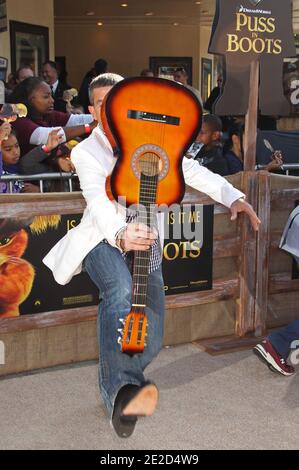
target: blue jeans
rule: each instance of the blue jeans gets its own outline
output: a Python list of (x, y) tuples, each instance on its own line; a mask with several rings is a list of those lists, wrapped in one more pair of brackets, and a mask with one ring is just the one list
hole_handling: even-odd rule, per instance
[(128, 265), (118, 250), (106, 242), (101, 242), (88, 254), (84, 261), (84, 266), (91, 279), (98, 286), (100, 300), (97, 332), (99, 345), (99, 381), (100, 391), (110, 417), (112, 416), (114, 403), (117, 393), (124, 385), (129, 384), (143, 385), (145, 381), (143, 371), (159, 352), (162, 346), (164, 329), (164, 285), (161, 268), (148, 275), (147, 306), (145, 310), (148, 318), (147, 343), (143, 353), (132, 357), (121, 352), (118, 342), (119, 333), (118, 329), (124, 326), (119, 322), (131, 311), (132, 295), (132, 277)]
[(299, 319), (296, 319), (284, 328), (274, 333), (270, 334), (268, 338), (274, 347), (277, 352), (286, 360), (291, 352), (291, 346), (293, 341), (299, 341)]

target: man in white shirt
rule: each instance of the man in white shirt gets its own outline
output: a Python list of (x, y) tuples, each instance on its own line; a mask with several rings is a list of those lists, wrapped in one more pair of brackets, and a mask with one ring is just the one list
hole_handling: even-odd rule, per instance
[[(116, 162), (112, 147), (101, 127), (101, 106), (104, 98), (114, 85), (122, 79), (119, 75), (107, 73), (96, 77), (90, 85), (90, 111), (99, 124), (88, 139), (78, 145), (73, 151), (71, 157), (80, 181), (82, 191), (87, 204), (81, 223), (69, 232), (50, 252), (43, 261), (52, 270), (57, 283), (66, 284), (76, 274), (82, 270), (82, 264), (100, 291), (98, 340), (100, 349), (99, 374), (100, 391), (115, 430), (119, 437), (128, 437), (133, 433), (138, 416), (150, 416), (155, 410), (158, 399), (158, 391), (155, 385), (146, 381), (143, 372), (146, 367), (162, 348), (164, 320), (164, 286), (161, 269), (161, 258), (157, 264), (158, 237), (163, 244), (163, 218), (159, 216), (158, 225), (159, 237), (154, 229), (128, 219), (126, 211), (108, 198), (106, 191), (106, 178), (111, 175)], [(118, 342), (119, 330), (122, 325), (121, 321), (130, 312), (132, 303), (132, 280), (127, 253), (131, 251), (146, 251), (152, 250), (153, 263), (148, 275), (148, 286), (145, 310), (148, 318), (147, 345), (142, 353), (131, 357), (121, 352)], [(231, 208), (232, 219), (236, 219), (238, 212), (245, 212), (250, 218), (253, 228), (257, 230), (260, 222), (251, 206), (244, 201), (244, 195), (221, 177), (200, 166), (196, 161), (183, 158), (183, 170), (186, 183), (207, 194), (216, 200)]]

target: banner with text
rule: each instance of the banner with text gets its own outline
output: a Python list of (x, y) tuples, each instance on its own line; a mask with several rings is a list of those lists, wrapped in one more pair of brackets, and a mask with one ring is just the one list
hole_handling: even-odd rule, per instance
[[(41, 261), (54, 245), (72, 228), (79, 224), (82, 216), (78, 215), (50, 216), (42, 216), (29, 219), (0, 219), (0, 318), (13, 317), (26, 314), (34, 314), (94, 305), (98, 304), (98, 290), (85, 272), (73, 277), (70, 283), (64, 286), (57, 284), (53, 278), (52, 273)], [(166, 294), (172, 294), (212, 288), (213, 210), (213, 206), (185, 206), (180, 210), (165, 215), (165, 230), (167, 238), (164, 247), (163, 268)]]
[(208, 52), (212, 54), (221, 54), (224, 58), (224, 87), (215, 107), (216, 114), (237, 115), (245, 115), (248, 108), (250, 67), (251, 61), (258, 61), (260, 66), (259, 108), (262, 115), (288, 115), (290, 111), (290, 105), (284, 95), (283, 82), (283, 66), (284, 58), (296, 56), (296, 52), (292, 21), (292, 4), (290, 0), (216, 0), (216, 8)]

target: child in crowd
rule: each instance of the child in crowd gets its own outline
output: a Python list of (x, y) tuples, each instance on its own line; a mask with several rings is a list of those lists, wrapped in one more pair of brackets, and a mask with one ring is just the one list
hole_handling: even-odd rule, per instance
[[(28, 153), (21, 157), (20, 147), (16, 135), (13, 130), (1, 143), (2, 163), (2, 174), (6, 175), (33, 174), (52, 172), (55, 171), (53, 164), (52, 150), (58, 147), (62, 139), (59, 130), (53, 130), (49, 135), (46, 145), (36, 147)], [(13, 192), (16, 193), (23, 192), (28, 193), (35, 192), (39, 192), (39, 187), (29, 182), (25, 183), (18, 181), (13, 184)], [(0, 190), (3, 194), (9, 192), (9, 185), (3, 182)], [(61, 165), (65, 166), (63, 161)], [(59, 166), (59, 159), (57, 159), (58, 164)], [(61, 171), (65, 171), (64, 167)], [(8, 127), (6, 129), (6, 136)]]
[(0, 126), (0, 176), (2, 173), (2, 156), (1, 147), (2, 141), (6, 140), (10, 134), (12, 129), (10, 123), (6, 122), (5, 122), (1, 125)]
[(222, 124), (220, 118), (213, 114), (209, 114), (204, 116), (201, 130), (197, 138), (197, 142), (199, 142), (203, 145), (194, 158), (194, 159), (199, 161), (199, 163), (207, 168), (211, 171), (220, 175), (225, 176), (229, 174), (228, 166), (223, 154), (223, 146), (221, 141), (222, 135)]
[[(2, 147), (2, 143), (7, 139), (11, 132), (11, 127), (10, 123), (6, 122), (5, 122), (0, 125), (0, 179), (3, 172), (3, 164)], [(0, 193), (3, 193), (6, 188), (6, 184), (0, 181)]]
[(89, 135), (97, 124), (91, 115), (83, 115), (63, 113), (54, 110), (54, 99), (53, 99), (50, 86), (41, 79), (37, 77), (30, 77), (19, 84), (10, 97), (10, 103), (21, 103), (26, 106), (28, 112), (27, 116), (17, 120), (12, 124), (17, 133), (22, 155), (30, 151), (34, 146), (46, 144), (50, 132), (56, 128), (60, 128), (60, 132), (63, 137), (63, 143), (78, 137)]
[(10, 123), (6, 122), (5, 122), (0, 125), (0, 145), (3, 140), (7, 139), (7, 138), (11, 132), (12, 128)]

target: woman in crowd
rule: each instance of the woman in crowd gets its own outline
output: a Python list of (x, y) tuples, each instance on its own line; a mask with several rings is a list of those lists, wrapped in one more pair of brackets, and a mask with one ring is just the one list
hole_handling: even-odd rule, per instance
[(51, 92), (50, 86), (41, 79), (36, 77), (31, 77), (20, 83), (15, 89), (10, 98), (10, 103), (22, 103), (27, 107), (28, 111), (27, 117), (18, 119), (13, 123), (13, 127), (16, 131), (21, 149), (21, 155), (25, 154), (35, 146), (46, 144), (50, 132), (55, 129), (59, 129), (62, 137), (61, 141), (64, 142), (90, 133), (96, 125), (91, 115), (78, 115), (70, 114), (54, 111), (54, 101)]

